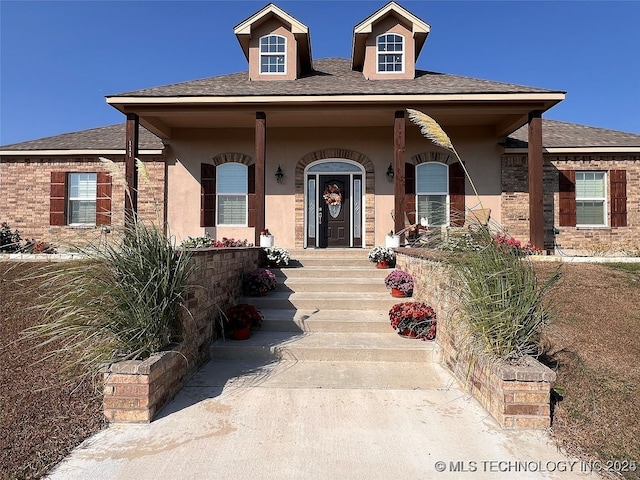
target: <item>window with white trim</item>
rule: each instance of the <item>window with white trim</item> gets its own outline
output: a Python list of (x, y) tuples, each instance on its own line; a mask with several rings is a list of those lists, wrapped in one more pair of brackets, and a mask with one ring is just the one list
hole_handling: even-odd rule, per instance
[(416, 191), (417, 217), (418, 221), (425, 217), (430, 226), (443, 226), (448, 224), (448, 212), (449, 194), (448, 187), (449, 183), (448, 174), (448, 165), (437, 162), (426, 162), (416, 166)]
[(606, 173), (601, 171), (576, 171), (575, 176), (576, 221), (576, 226), (606, 226), (606, 194)]
[(248, 168), (244, 164), (229, 162), (221, 165), (217, 167), (216, 183), (217, 207), (217, 225), (222, 226), (246, 226), (248, 219)]
[(68, 225), (96, 225), (96, 205), (97, 183), (97, 173), (69, 173), (68, 176)]
[(268, 35), (260, 38), (260, 74), (286, 74), (286, 38), (279, 35)]
[(376, 43), (377, 51), (377, 73), (387, 73), (391, 72), (404, 73), (404, 37), (397, 34), (384, 34), (377, 37)]

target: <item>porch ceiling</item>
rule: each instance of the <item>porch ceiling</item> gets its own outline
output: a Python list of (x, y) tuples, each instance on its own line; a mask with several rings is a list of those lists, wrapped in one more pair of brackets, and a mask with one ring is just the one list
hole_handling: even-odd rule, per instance
[(331, 105), (310, 103), (295, 105), (250, 104), (246, 105), (167, 104), (157, 105), (113, 105), (124, 113), (138, 113), (142, 125), (163, 139), (171, 139), (173, 129), (210, 128), (254, 128), (256, 111), (266, 112), (268, 128), (297, 127), (364, 127), (393, 126), (395, 111), (410, 108), (418, 109), (432, 116), (445, 128), (449, 126), (490, 126), (494, 128), (496, 138), (504, 137), (523, 125), (527, 122), (529, 112), (536, 110), (544, 111), (560, 101), (545, 99), (539, 101), (463, 102), (432, 102), (390, 103), (372, 102), (368, 105), (344, 102)]

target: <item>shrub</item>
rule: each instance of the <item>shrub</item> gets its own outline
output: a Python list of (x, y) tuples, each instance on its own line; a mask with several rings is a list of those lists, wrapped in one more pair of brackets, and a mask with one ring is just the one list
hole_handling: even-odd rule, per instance
[(44, 284), (54, 291), (52, 299), (35, 307), (44, 311), (47, 323), (33, 327), (26, 335), (43, 337), (42, 345), (60, 341), (60, 346), (50, 354), (60, 354), (68, 360), (68, 369), (77, 375), (94, 375), (103, 367), (116, 361), (145, 358), (175, 342), (183, 340), (184, 331), (182, 322), (185, 297), (189, 287), (188, 280), (194, 268), (190, 262), (191, 255), (188, 251), (176, 249), (170, 238), (159, 228), (146, 226), (139, 220), (128, 225), (119, 241), (104, 245), (91, 245), (80, 252), (89, 257), (87, 261), (61, 264), (60, 269), (42, 273), (40, 277)]
[(472, 233), (476, 237), (474, 243), (481, 248), (468, 250), (459, 258), (454, 261), (456, 275), (461, 284), (461, 302), (469, 323), (471, 337), (479, 350), (485, 354), (505, 360), (514, 360), (528, 354), (537, 354), (538, 349), (536, 340), (541, 328), (548, 322), (549, 315), (545, 308), (544, 299), (548, 289), (559, 279), (559, 270), (540, 286), (529, 259), (524, 258), (518, 249), (508, 248), (493, 239), (488, 229), (482, 229)]
[(250, 247), (254, 245), (245, 240), (236, 240), (232, 238), (230, 239), (225, 237), (221, 240), (213, 239), (208, 232), (205, 235), (197, 237), (188, 237), (182, 241), (180, 246), (184, 248), (221, 248), (244, 247)]
[(0, 252), (8, 253), (15, 252), (19, 251), (21, 247), (20, 243), (21, 239), (20, 233), (17, 229), (12, 232), (7, 222), (2, 222), (0, 226)]

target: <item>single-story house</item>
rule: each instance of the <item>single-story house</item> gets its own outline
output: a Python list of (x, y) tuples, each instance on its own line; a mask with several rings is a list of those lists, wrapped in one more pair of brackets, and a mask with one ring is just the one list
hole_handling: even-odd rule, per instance
[[(142, 218), (164, 222), (178, 240), (207, 233), (216, 238), (229, 237), (257, 242), (263, 228), (275, 235), (276, 244), (287, 248), (366, 247), (385, 243), (386, 233), (426, 217), (430, 226), (458, 225), (462, 220), (454, 213), (478, 207), (478, 200), (455, 155), (424, 138), (405, 112), (410, 107), (432, 116), (449, 135), (493, 221), (501, 225), (508, 234), (544, 249), (586, 250), (598, 243), (619, 251), (640, 243), (640, 135), (542, 119), (542, 114), (566, 98), (563, 91), (511, 84), (415, 69), (431, 26), (392, 0), (354, 27), (351, 58), (312, 59), (309, 27), (271, 3), (232, 29), (248, 62), (248, 71), (106, 96), (107, 103), (122, 112), (127, 120), (120, 124), (0, 147), (0, 219), (19, 229), (24, 236), (60, 243), (90, 238), (123, 224), (125, 212), (136, 210)], [(100, 157), (114, 160), (120, 175), (109, 175)], [(140, 159), (147, 168), (139, 172), (134, 159)]]

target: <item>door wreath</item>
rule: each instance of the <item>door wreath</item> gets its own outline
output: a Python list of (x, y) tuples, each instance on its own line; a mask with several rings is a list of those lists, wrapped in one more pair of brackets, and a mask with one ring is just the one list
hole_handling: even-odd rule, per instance
[(328, 184), (325, 189), (323, 194), (323, 198), (328, 206), (330, 215), (334, 218), (336, 218), (340, 211), (342, 200), (342, 195), (340, 189), (337, 184), (333, 183), (334, 184)]

